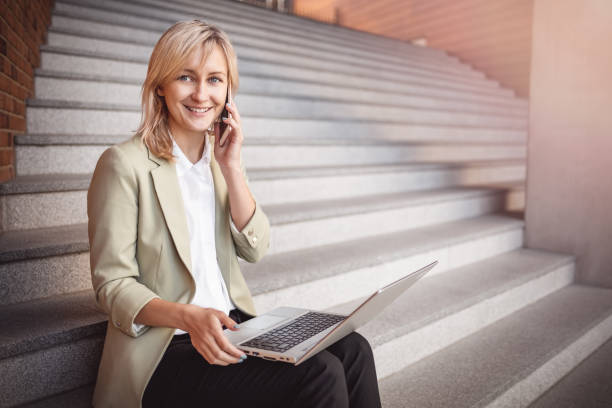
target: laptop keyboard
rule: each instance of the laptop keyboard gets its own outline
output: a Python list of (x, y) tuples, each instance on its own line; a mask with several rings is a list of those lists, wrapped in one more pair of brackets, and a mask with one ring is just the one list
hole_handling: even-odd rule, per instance
[(267, 332), (239, 345), (264, 349), (277, 352), (283, 352), (308, 339), (337, 323), (345, 319), (345, 316), (335, 315), (313, 312), (308, 313), (295, 319), (295, 320), (288, 324)]

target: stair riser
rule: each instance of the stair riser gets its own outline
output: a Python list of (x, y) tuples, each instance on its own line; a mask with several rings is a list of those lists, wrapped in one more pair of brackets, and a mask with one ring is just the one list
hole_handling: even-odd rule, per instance
[[(521, 145), (429, 145), (396, 146), (374, 145), (348, 145), (343, 146), (331, 145), (249, 145), (247, 139), (241, 153), (247, 168), (276, 168), (302, 166), (323, 166), (368, 165), (414, 162), (463, 162), (487, 160), (525, 159), (525, 148)], [(47, 146), (17, 145), (15, 150), (16, 154), (17, 174), (22, 175), (57, 173), (85, 174), (93, 172), (96, 163), (101, 154), (109, 146), (101, 145), (53, 145)]]
[(527, 408), (563, 377), (568, 374), (584, 360), (612, 337), (612, 317), (608, 317), (587, 332), (577, 340), (521, 381), (516, 384), (485, 407), (490, 408), (499, 408), (508, 407)]
[[(354, 106), (320, 102), (316, 103), (288, 99), (259, 96), (241, 95), (237, 100), (241, 115), (248, 116), (287, 118), (293, 121), (315, 118), (323, 120), (348, 120), (355, 119), (367, 121), (396, 121), (401, 120), (403, 125), (414, 123), (428, 123), (440, 126), (484, 126), (501, 128), (526, 129), (527, 119), (519, 118), (488, 117), (484, 119), (482, 115), (432, 111), (420, 111), (416, 109), (398, 109), (379, 107), (369, 107), (364, 105)], [(32, 133), (45, 133), (68, 134), (80, 133), (89, 134), (128, 134), (136, 129), (140, 122), (140, 112), (132, 111), (54, 108), (33, 107), (29, 106), (27, 110), (28, 131)]]
[(94, 382), (103, 346), (103, 338), (99, 336), (93, 336), (74, 343), (70, 343), (32, 353), (27, 353), (8, 359), (0, 360), (0, 378), (12, 380), (0, 382), (0, 407), (11, 407)]
[(89, 254), (85, 252), (74, 254), (40, 258), (23, 261), (0, 264), (0, 306), (82, 290), (92, 289), (89, 260)]
[(409, 207), (323, 219), (314, 221), (305, 221), (279, 225), (271, 230), (271, 245), (269, 253), (277, 253), (337, 243), (354, 239), (364, 238), (372, 235), (389, 233), (472, 217), (497, 212), (503, 209), (504, 201), (503, 194), (468, 198), (457, 198), (449, 201), (435, 202), (427, 202)]
[[(407, 64), (402, 65), (400, 73), (396, 65), (388, 70), (384, 70), (384, 64), (378, 68), (365, 60), (346, 57), (342, 58), (330, 53), (302, 50), (296, 55), (290, 46), (275, 46), (274, 50), (268, 49), (256, 48), (259, 44), (252, 44), (237, 41), (234, 45), (235, 51), (240, 58), (249, 58), (266, 61), (269, 63), (294, 65), (316, 69), (323, 66), (325, 70), (329, 70), (349, 73), (357, 75), (371, 75), (376, 73), (378, 77), (387, 78), (391, 80), (397, 80), (412, 76), (425, 78), (433, 84), (437, 84), (441, 86), (445, 84), (460, 85), (470, 89), (493, 89), (497, 91), (501, 91), (510, 96), (507, 90), (500, 90), (497, 83), (483, 79), (470, 76), (439, 72), (429, 67), (414, 67)], [(145, 62), (149, 58), (153, 49), (153, 45), (128, 44), (116, 41), (89, 38), (49, 31), (48, 36), (48, 45), (61, 47), (73, 50), (106, 53), (133, 58), (142, 58)], [(269, 47), (271, 43), (267, 42), (265, 46)], [(322, 61), (316, 58), (326, 58)]]
[(455, 186), (470, 186), (498, 182), (523, 180), (525, 176), (525, 169), (523, 165), (510, 165), (493, 168), (489, 167), (478, 167), (452, 170), (446, 169), (436, 169), (406, 172), (382, 173), (375, 173), (364, 175), (329, 177), (314, 177), (268, 180), (251, 180), (250, 185), (253, 193), (263, 204), (276, 204), (304, 202), (340, 198), (365, 196), (378, 194), (417, 191)]
[(523, 245), (523, 227), (488, 234), (484, 236), (475, 237), (466, 241), (453, 243), (434, 248), (423, 249), (407, 257), (394, 261), (363, 268), (354, 269), (349, 272), (260, 294), (254, 297), (254, 302), (259, 313), (265, 312), (281, 305), (288, 305), (321, 310), (345, 303), (357, 298), (370, 295), (379, 288), (404, 276), (409, 272), (417, 269), (429, 263), (433, 260), (439, 260), (439, 264), (431, 271), (432, 276), (438, 273), (519, 248)]
[[(240, 92), (238, 99), (244, 94), (279, 94), (299, 97), (340, 99), (347, 102), (369, 104), (377, 100), (391, 102), (397, 107), (407, 107), (417, 106), (422, 109), (452, 110), (484, 114), (492, 114), (502, 116), (526, 116), (528, 112), (524, 108), (492, 104), (486, 97), (480, 97), (475, 93), (469, 102), (469, 95), (448, 91), (432, 89), (430, 97), (416, 95), (394, 94), (348, 88), (344, 88), (328, 85), (272, 79), (252, 76), (241, 73), (240, 80)], [(41, 99), (47, 99), (69, 101), (131, 105), (140, 106), (141, 84), (131, 84), (44, 77), (35, 77), (36, 98)]]
[(285, 137), (308, 138), (314, 135), (318, 138), (380, 138), (385, 140), (394, 141), (453, 142), (498, 142), (521, 143), (526, 142), (526, 130), (510, 129), (468, 128), (420, 125), (416, 124), (412, 125), (379, 122), (366, 124), (347, 121), (308, 120), (291, 120), (287, 119), (246, 117), (242, 117), (244, 133), (256, 138), (281, 138)]
[[(399, 371), (405, 367), (430, 355), (524, 307), (550, 294), (559, 289), (572, 283), (574, 275), (574, 263), (559, 267), (545, 275), (464, 309), (457, 313), (450, 315), (422, 328), (374, 348), (378, 378), (380, 379)], [(503, 406), (518, 406), (513, 403)], [(410, 354), (404, 351), (411, 350)]]
[[(351, 176), (294, 178), (270, 180), (250, 180), (250, 186), (253, 193), (262, 205), (322, 200), (337, 198), (355, 197), (378, 194), (422, 190), (463, 185), (473, 185), (497, 182), (523, 180), (525, 175), (524, 165), (456, 169), (435, 169), (419, 171), (386, 173), (375, 173)], [(86, 191), (77, 191), (57, 192), (33, 194), (13, 194), (0, 197), (0, 207), (2, 211), (0, 226), (2, 231), (67, 225), (87, 222), (86, 207)]]
[[(222, 6), (214, 6), (209, 3), (196, 3), (197, 8), (206, 9), (207, 21), (218, 24), (232, 36), (241, 35), (248, 38), (259, 37), (273, 42), (279, 35), (299, 47), (312, 45), (332, 51), (346, 52), (347, 48), (360, 55), (370, 57), (372, 51), (379, 52), (391, 59), (401, 59), (409, 55), (411, 60), (444, 61), (457, 70), (472, 71), (467, 65), (459, 63), (458, 58), (449, 56), (438, 50), (401, 44), (401, 51), (389, 49), (389, 42), (366, 34), (360, 36), (359, 42), (354, 42), (359, 33), (348, 33), (342, 30), (327, 34), (328, 27), (319, 25), (314, 28), (311, 22), (302, 20), (287, 22), (273, 14), (268, 13), (254, 17), (258, 10), (250, 9), (246, 12), (236, 12), (228, 8), (226, 4)], [(106, 10), (94, 9), (66, 3), (57, 2), (55, 10), (67, 15), (95, 20), (99, 24), (106, 22), (112, 24), (119, 24), (143, 31), (153, 31), (158, 34), (152, 38), (153, 43), (172, 22), (193, 18), (193, 8), (188, 8), (186, 12), (158, 11), (153, 7), (132, 6), (121, 2), (105, 2)], [(130, 31), (122, 31), (125, 27), (114, 27), (112, 32), (127, 34), (126, 38), (133, 38)], [(99, 3), (92, 1), (80, 1), (81, 5), (99, 7)], [(303, 33), (298, 38), (294, 34), (296, 29)], [(139, 33), (137, 39), (151, 38)], [(159, 3), (167, 7), (167, 3), (151, 2), (152, 6)], [(96, 33), (95, 28), (86, 28), (89, 32)], [(98, 32), (104, 32), (104, 28), (98, 27)], [(232, 19), (224, 19), (228, 15), (232, 15)], [(137, 16), (131, 15), (133, 11)]]

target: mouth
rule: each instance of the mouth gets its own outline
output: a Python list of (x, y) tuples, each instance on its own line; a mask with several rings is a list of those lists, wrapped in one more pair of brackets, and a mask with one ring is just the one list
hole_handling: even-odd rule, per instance
[(195, 113), (199, 113), (202, 114), (207, 112), (213, 108), (211, 107), (193, 107), (185, 105), (184, 105), (186, 108), (188, 110)]

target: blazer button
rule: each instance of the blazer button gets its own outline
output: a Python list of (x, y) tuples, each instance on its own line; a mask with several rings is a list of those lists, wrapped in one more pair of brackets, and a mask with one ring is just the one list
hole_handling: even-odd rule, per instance
[(249, 229), (248, 234), (250, 236), (252, 236), (254, 231), (252, 230), (254, 229)]
[(253, 243), (256, 243), (257, 242), (257, 238), (255, 235), (252, 239)]
[(122, 324), (118, 321), (115, 322), (116, 326), (120, 327), (121, 325)]

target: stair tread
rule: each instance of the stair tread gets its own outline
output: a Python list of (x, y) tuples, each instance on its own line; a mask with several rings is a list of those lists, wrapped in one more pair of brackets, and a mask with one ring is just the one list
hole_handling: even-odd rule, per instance
[(62, 191), (84, 190), (88, 188), (91, 178), (91, 174), (50, 174), (28, 175), (18, 176), (11, 180), (0, 184), (0, 195), (7, 194), (15, 194), (36, 193)]
[(6, 358), (23, 353), (30, 352), (69, 342), (93, 335), (101, 335), (105, 331), (107, 316), (96, 308), (93, 289), (68, 294), (0, 307), (0, 320), (2, 324), (2, 329), (0, 333), (0, 359)]
[(602, 320), (612, 315), (612, 290), (578, 285), (571, 285), (552, 294), (424, 359), (381, 381), (381, 393), (386, 407), (422, 406), (442, 406), (465, 407), (482, 406), (492, 401), (513, 385), (534, 371)]
[(334, 244), (268, 255), (255, 264), (243, 263), (241, 269), (252, 293), (256, 295), (295, 285), (341, 274), (348, 271), (380, 264), (403, 258), (445, 245), (469, 240), (523, 227), (523, 221), (499, 215), (487, 215), (473, 218), (403, 231), (353, 240)]
[(86, 223), (73, 225), (6, 232), (0, 234), (0, 263), (29, 259), (60, 255), (71, 253), (88, 251), (89, 248)]
[[(246, 138), (243, 142), (245, 146), (303, 146), (307, 147), (318, 146), (362, 146), (385, 147), (391, 148), (401, 146), (442, 146), (446, 147), (451, 146), (506, 146), (511, 147), (524, 146), (524, 142), (514, 141), (474, 141), (470, 140), (442, 141), (437, 140), (431, 141), (407, 140), (387, 140), (383, 138), (367, 137), (354, 137), (318, 138), (314, 134), (313, 137), (306, 138), (298, 137), (270, 137), (266, 138), (256, 137)], [(14, 135), (15, 145), (110, 145), (120, 143), (129, 139), (131, 135), (104, 135), (54, 134), (37, 134), (27, 133)]]
[[(407, 163), (371, 164), (348, 166), (321, 166), (268, 168), (252, 168), (248, 170), (249, 181), (254, 181), (276, 179), (315, 177), (380, 173), (404, 171), (404, 172), (415, 171), (450, 169), (458, 169), (479, 166), (517, 166), (526, 164), (524, 159), (501, 159), (499, 160), (482, 160), (465, 163), (427, 163), (417, 162)], [(44, 174), (19, 176), (0, 185), (0, 195), (7, 194), (21, 194), (79, 190), (88, 190), (92, 174), (71, 174)]]
[(608, 408), (612, 406), (612, 370), (612, 340), (609, 340), (565, 377), (556, 384), (530, 406), (530, 408), (584, 407), (595, 408)]

